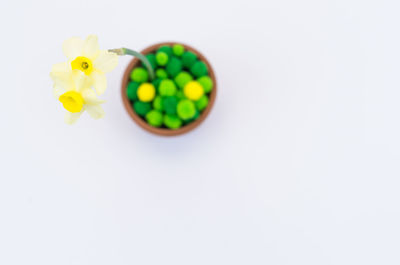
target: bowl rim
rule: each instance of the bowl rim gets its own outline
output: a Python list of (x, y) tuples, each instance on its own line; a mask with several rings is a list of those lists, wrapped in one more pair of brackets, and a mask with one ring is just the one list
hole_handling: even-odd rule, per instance
[(130, 74), (134, 67), (138, 66), (141, 61), (137, 58), (133, 58), (128, 65), (125, 70), (122, 80), (121, 88), (123, 104), (130, 117), (143, 129), (151, 133), (162, 136), (175, 136), (184, 134), (189, 132), (196, 128), (206, 119), (210, 112), (214, 104), (216, 99), (217, 87), (217, 83), (214, 71), (211, 65), (202, 53), (190, 46), (186, 44), (178, 42), (160, 42), (147, 47), (140, 52), (145, 55), (146, 55), (157, 50), (159, 47), (167, 45), (171, 46), (175, 44), (179, 44), (183, 45), (186, 51), (190, 51), (196, 54), (198, 58), (206, 64), (208, 68), (210, 78), (211, 78), (214, 84), (213, 88), (209, 95), (209, 103), (205, 110), (201, 113), (199, 118), (192, 122), (176, 130), (164, 128), (160, 128), (154, 127), (150, 125), (137, 114), (134, 110), (127, 96), (126, 89), (128, 84), (130, 80)]

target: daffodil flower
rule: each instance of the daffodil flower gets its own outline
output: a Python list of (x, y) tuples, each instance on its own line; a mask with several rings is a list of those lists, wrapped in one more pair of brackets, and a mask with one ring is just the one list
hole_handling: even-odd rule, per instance
[(74, 78), (61, 78), (57, 75), (51, 75), (54, 82), (54, 94), (57, 99), (61, 102), (63, 106), (67, 111), (65, 115), (65, 122), (69, 124), (74, 124), (84, 111), (87, 111), (92, 118), (97, 119), (104, 117), (104, 111), (100, 104), (104, 103), (104, 101), (98, 99), (96, 93), (90, 87), (90, 80), (86, 77), (84, 73), (76, 69), (72, 71)]
[(105, 92), (107, 85), (107, 80), (104, 74), (111, 71), (118, 65), (118, 55), (115, 53), (99, 49), (98, 40), (97, 36), (93, 35), (89, 35), (85, 41), (77, 37), (73, 37), (65, 41), (62, 47), (64, 55), (68, 58), (68, 62), (61, 63), (54, 65), (51, 73), (52, 77), (61, 80), (74, 79), (77, 71), (83, 73), (88, 80), (89, 86), (93, 86), (99, 95)]
[(137, 56), (144, 64), (147, 68), (151, 79), (155, 77), (154, 71), (149, 60), (143, 55), (135, 51), (129, 49), (123, 48), (107, 50), (100, 50), (97, 36), (93, 35), (89, 35), (85, 40), (75, 37), (69, 39), (64, 42), (62, 48), (65, 55), (69, 61), (53, 65), (50, 75), (54, 82), (54, 93), (56, 97), (67, 111), (65, 118), (66, 123), (71, 124), (75, 123), (82, 113), (86, 110), (93, 118), (97, 119), (104, 116), (104, 112), (100, 104), (104, 102), (99, 99), (92, 88), (93, 86), (98, 95), (103, 94), (107, 86), (107, 80), (104, 74), (111, 71), (118, 65), (118, 56), (127, 55)]

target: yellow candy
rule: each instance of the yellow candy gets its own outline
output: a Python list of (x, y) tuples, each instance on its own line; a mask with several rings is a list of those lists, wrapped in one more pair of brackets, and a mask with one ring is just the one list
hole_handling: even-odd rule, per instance
[(200, 83), (196, 81), (189, 81), (185, 86), (183, 91), (185, 95), (188, 99), (196, 101), (202, 97), (204, 93), (204, 90)]
[(150, 83), (144, 83), (140, 85), (137, 91), (137, 95), (140, 101), (145, 102), (149, 102), (153, 100), (155, 96), (156, 92), (154, 85)]

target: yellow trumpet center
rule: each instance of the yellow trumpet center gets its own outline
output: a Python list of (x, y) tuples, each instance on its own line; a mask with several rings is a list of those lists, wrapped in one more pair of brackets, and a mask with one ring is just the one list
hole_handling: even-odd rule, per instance
[(63, 94), (59, 97), (59, 101), (62, 103), (64, 108), (68, 111), (74, 113), (80, 112), (82, 110), (84, 102), (84, 100), (82, 96), (79, 92), (73, 91), (69, 91)]
[(82, 56), (78, 56), (71, 62), (71, 66), (73, 70), (77, 69), (83, 72), (87, 75), (91, 75), (90, 74), (93, 70), (93, 65), (90, 59), (87, 58)]

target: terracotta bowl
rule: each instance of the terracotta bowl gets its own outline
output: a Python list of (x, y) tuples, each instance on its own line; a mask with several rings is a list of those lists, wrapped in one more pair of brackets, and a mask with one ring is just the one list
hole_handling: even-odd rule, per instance
[[(150, 125), (144, 120), (135, 112), (131, 103), (127, 96), (126, 89), (128, 84), (130, 80), (130, 74), (134, 68), (140, 66), (140, 59), (135, 58), (130, 62), (125, 71), (123, 77), (121, 90), (123, 103), (127, 112), (130, 116), (140, 127), (149, 132), (157, 135), (166, 136), (174, 136), (183, 134), (188, 132), (194, 129), (200, 125), (205, 119), (209, 114), (214, 104), (216, 96), (217, 88), (217, 84), (214, 71), (207, 59), (198, 51), (188, 45), (182, 44), (186, 50), (190, 51), (196, 54), (200, 60), (204, 62), (208, 66), (209, 75), (215, 85), (209, 95), (209, 103), (205, 110), (202, 111), (199, 118), (189, 124), (185, 125), (178, 129), (174, 130), (166, 128), (157, 128)], [(172, 45), (177, 43), (171, 42), (166, 42), (153, 45), (140, 52), (145, 55), (156, 51), (160, 47), (164, 45)]]

